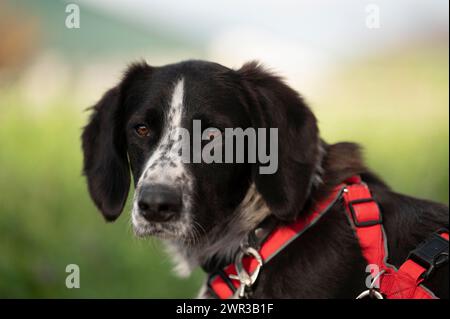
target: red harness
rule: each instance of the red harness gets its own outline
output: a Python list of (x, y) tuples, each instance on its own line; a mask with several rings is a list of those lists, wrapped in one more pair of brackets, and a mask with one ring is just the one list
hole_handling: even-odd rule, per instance
[[(405, 263), (398, 270), (393, 266), (386, 263), (387, 254), (386, 238), (382, 223), (382, 218), (379, 207), (372, 197), (368, 186), (362, 182), (359, 176), (355, 176), (335, 188), (327, 199), (318, 204), (312, 213), (299, 219), (292, 224), (276, 228), (264, 241), (258, 250), (259, 256), (248, 254), (242, 258), (242, 266), (246, 273), (251, 274), (259, 271), (261, 260), (264, 265), (286, 246), (315, 224), (342, 197), (345, 204), (347, 215), (359, 241), (363, 255), (367, 262), (371, 266), (372, 286), (360, 296), (370, 295), (381, 296), (390, 299), (429, 299), (436, 298), (431, 292), (421, 285), (422, 281), (433, 271), (438, 262), (443, 263), (448, 260), (448, 244), (449, 236), (448, 231), (438, 232), (411, 252)], [(233, 297), (242, 284), (237, 275), (238, 270), (236, 264), (231, 264), (221, 271), (211, 276), (208, 281), (209, 291), (222, 300)], [(447, 256), (447, 259), (440, 259), (441, 256)]]

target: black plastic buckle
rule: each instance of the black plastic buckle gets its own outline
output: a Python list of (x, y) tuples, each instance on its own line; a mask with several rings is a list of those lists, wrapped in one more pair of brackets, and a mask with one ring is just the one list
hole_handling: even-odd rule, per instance
[(382, 223), (382, 216), (380, 212), (379, 216), (379, 220), (372, 220), (364, 222), (358, 222), (357, 216), (354, 207), (355, 204), (359, 204), (373, 202), (377, 205), (373, 198), (366, 198), (362, 199), (358, 199), (351, 201), (348, 202), (348, 206), (352, 216), (355, 226), (360, 227), (365, 227), (377, 225)]
[(428, 270), (421, 276), (426, 279), (431, 275), (434, 270), (439, 268), (443, 265), (448, 262), (449, 256), (449, 241), (440, 236), (441, 233), (448, 232), (448, 230), (442, 229), (432, 234), (432, 235), (421, 243), (417, 248), (410, 252), (408, 259), (412, 260), (421, 266)]

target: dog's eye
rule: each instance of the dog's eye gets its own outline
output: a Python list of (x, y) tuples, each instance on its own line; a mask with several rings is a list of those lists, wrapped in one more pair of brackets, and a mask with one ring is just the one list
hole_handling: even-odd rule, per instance
[(215, 128), (207, 128), (204, 133), (208, 139), (208, 140), (212, 140), (217, 137), (221, 135), (221, 131), (219, 129)]
[(142, 124), (139, 124), (135, 126), (134, 129), (138, 136), (143, 137), (148, 137), (150, 135), (150, 131), (148, 127), (146, 125)]

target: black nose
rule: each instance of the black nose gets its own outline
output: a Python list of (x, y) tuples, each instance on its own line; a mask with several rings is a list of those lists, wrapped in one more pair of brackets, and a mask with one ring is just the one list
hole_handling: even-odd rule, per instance
[(179, 189), (165, 185), (159, 184), (149, 184), (147, 185), (143, 185), (138, 195), (138, 202), (139, 212), (147, 221), (156, 222), (162, 222), (170, 220), (179, 215), (182, 205), (181, 192)]

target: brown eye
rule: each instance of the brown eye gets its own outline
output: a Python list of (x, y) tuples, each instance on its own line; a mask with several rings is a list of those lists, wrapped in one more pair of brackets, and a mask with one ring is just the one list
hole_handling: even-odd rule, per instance
[(150, 135), (150, 131), (148, 127), (146, 125), (140, 124), (134, 127), (135, 130), (138, 135), (138, 136), (142, 137), (146, 137)]
[(210, 128), (206, 129), (206, 135), (209, 140), (212, 140), (217, 137), (221, 135), (221, 131), (219, 129), (213, 128)]

